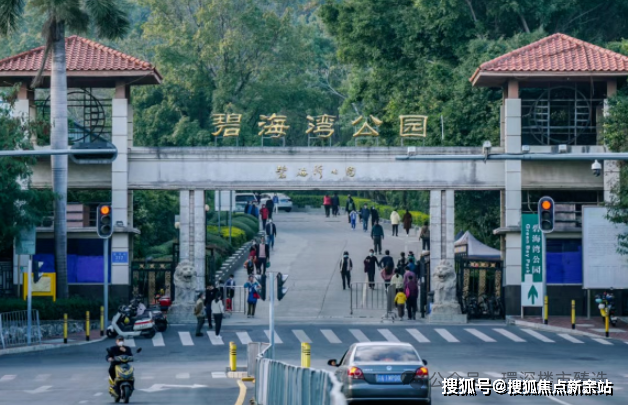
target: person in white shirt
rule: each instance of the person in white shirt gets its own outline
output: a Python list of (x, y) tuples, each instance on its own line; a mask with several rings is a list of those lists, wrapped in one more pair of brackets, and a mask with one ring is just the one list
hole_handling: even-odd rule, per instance
[(215, 329), (215, 335), (219, 337), (224, 311), (224, 307), (219, 295), (216, 295), (216, 297), (211, 303), (211, 308), (215, 323), (216, 328)]
[(392, 227), (392, 236), (398, 236), (398, 229), (400, 221), (400, 217), (399, 214), (396, 209), (394, 210), (393, 210), (390, 216), (390, 219)]

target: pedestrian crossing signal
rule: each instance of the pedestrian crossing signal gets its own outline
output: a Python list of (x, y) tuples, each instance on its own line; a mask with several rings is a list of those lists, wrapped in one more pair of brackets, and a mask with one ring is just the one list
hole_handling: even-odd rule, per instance
[(538, 211), (539, 224), (540, 230), (544, 233), (551, 233), (554, 229), (555, 217), (554, 202), (552, 198), (548, 197), (543, 197), (539, 200)]
[(97, 233), (100, 238), (106, 239), (110, 238), (113, 232), (113, 225), (111, 209), (111, 204), (102, 204), (98, 206), (97, 215)]
[(282, 299), (286, 294), (288, 290), (288, 288), (284, 286), (288, 278), (288, 275), (283, 275), (279, 272), (277, 275), (277, 298), (280, 302)]

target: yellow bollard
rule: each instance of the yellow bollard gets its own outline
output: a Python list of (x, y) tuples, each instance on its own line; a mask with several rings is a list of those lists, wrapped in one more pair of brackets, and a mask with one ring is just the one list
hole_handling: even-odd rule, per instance
[(605, 322), (605, 335), (608, 339), (609, 335), (609, 327), (610, 311), (606, 311)]
[(68, 342), (68, 318), (67, 314), (64, 314), (63, 327), (63, 332), (64, 344), (67, 344)]
[(85, 329), (86, 337), (86, 341), (89, 341), (90, 339), (90, 312), (88, 311), (86, 311), (86, 325)]
[(305, 368), (310, 368), (311, 360), (311, 348), (310, 344), (303, 342), (301, 345), (301, 366)]
[(576, 319), (575, 304), (575, 300), (572, 300), (571, 303), (571, 313), (572, 325), (572, 329), (575, 329), (576, 327)]
[(544, 324), (548, 325), (548, 315), (549, 311), (548, 306), (548, 296), (545, 296), (544, 299), (544, 309), (543, 307), (544, 313)]
[(230, 371), (235, 372), (237, 368), (237, 347), (235, 343), (234, 342), (230, 342), (229, 347), (230, 345)]
[(104, 336), (104, 306), (101, 306), (100, 309), (100, 335), (101, 337)]

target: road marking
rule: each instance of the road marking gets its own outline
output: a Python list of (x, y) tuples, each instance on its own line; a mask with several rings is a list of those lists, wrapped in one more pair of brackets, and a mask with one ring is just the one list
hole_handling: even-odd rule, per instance
[(180, 374), (176, 374), (176, 379), (188, 379), (190, 378), (190, 374), (188, 373), (178, 373)]
[(442, 329), (438, 328), (433, 330), (436, 332), (447, 341), (451, 343), (455, 343), (460, 341), (454, 337), (450, 332), (445, 329)]
[(194, 343), (191, 336), (190, 332), (181, 332), (180, 330), (179, 335), (180, 339), (183, 346), (194, 346)]
[(155, 347), (161, 347), (165, 346), (165, 344), (162, 333), (161, 332), (157, 332), (154, 337), (153, 336), (152, 342)]
[(218, 379), (227, 378), (227, 374), (224, 372), (211, 372), (212, 378)]
[(242, 344), (247, 345), (247, 344), (252, 342), (252, 341), (248, 333), (246, 332), (236, 332), (237, 337), (238, 337)]
[(387, 341), (396, 343), (400, 342), (399, 340), (390, 330), (386, 329), (378, 329), (379, 333), (386, 338)]
[(498, 378), (503, 379), (504, 377), (502, 373), (490, 372), (485, 372), (483, 373), (489, 376), (494, 378)]
[(83, 400), (78, 403), (80, 404), (85, 404), (89, 402), (87, 400)]
[(136, 347), (136, 345), (133, 337), (128, 337), (130, 338), (125, 338), (124, 343), (125, 346), (132, 347), (130, 348)]
[(236, 381), (239, 387), (239, 394), (237, 399), (235, 405), (243, 405), (246, 395), (247, 390), (246, 386), (242, 381), (241, 379)]
[(473, 328), (465, 328), (466, 331), (480, 339), (484, 341), (485, 342), (496, 342), (495, 340), (483, 333)]
[(601, 344), (606, 345), (612, 345), (614, 344), (604, 339), (600, 338), (594, 338), (591, 340), (593, 340)]
[(99, 393), (95, 393), (94, 396), (95, 397), (101, 396), (104, 394), (101, 392), (97, 392)]
[(409, 334), (413, 337), (420, 343), (430, 343), (430, 340), (428, 339), (421, 333), (416, 329), (406, 329)]
[(349, 329), (350, 333), (360, 342), (370, 342), (370, 341), (362, 331), (358, 329)]
[[(282, 344), (283, 342), (279, 336), (278, 335), (276, 331), (274, 333), (275, 344)], [(269, 340), (270, 342), (270, 332), (269, 330), (265, 330), (265, 333), (267, 337)]]
[(5, 382), (14, 380), (16, 377), (16, 375), (5, 375), (1, 377), (0, 378), (0, 382)]
[(212, 331), (207, 331), (208, 336), (210, 341), (212, 344), (213, 345), (224, 345), (224, 343), (221, 336), (216, 336), (214, 332), (213, 334)]
[(153, 376), (143, 376), (139, 378), (142, 380), (152, 380), (156, 378)]
[(564, 333), (559, 333), (558, 336), (559, 336), (570, 342), (575, 343), (581, 344), (585, 342), (583, 342), (573, 337), (568, 334)]
[(543, 342), (550, 343), (554, 343), (554, 340), (550, 339), (543, 335), (533, 330), (527, 329), (522, 329), (520, 330), (539, 340)]
[(329, 343), (334, 344), (338, 344), (342, 343), (341, 341), (333, 331), (328, 329), (322, 329), (321, 332), (329, 342)]
[(42, 382), (47, 380), (50, 376), (50, 374), (41, 374), (36, 376), (34, 381), (38, 382)]
[(294, 334), (301, 343), (306, 343), (311, 344), (312, 342), (311, 340), (303, 330), (293, 330), (293, 332)]
[(492, 329), (496, 332), (501, 334), (511, 340), (515, 342), (526, 342), (526, 341), (513, 333), (504, 329), (496, 328)]
[(47, 391), (49, 389), (53, 387), (51, 386), (41, 386), (34, 390), (29, 390), (25, 391), (26, 393), (35, 394), (43, 393)]
[(549, 399), (562, 405), (572, 405), (566, 402), (553, 397), (545, 396), (545, 398)]

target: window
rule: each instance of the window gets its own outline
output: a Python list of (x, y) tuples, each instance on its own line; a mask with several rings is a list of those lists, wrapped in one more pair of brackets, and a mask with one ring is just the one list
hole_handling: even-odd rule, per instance
[(582, 241), (577, 239), (546, 239), (547, 252), (546, 256), (547, 280), (547, 284), (583, 284), (582, 251)]
[(412, 347), (406, 346), (362, 346), (357, 348), (354, 358), (355, 363), (356, 362), (419, 362), (420, 360), (416, 352)]

